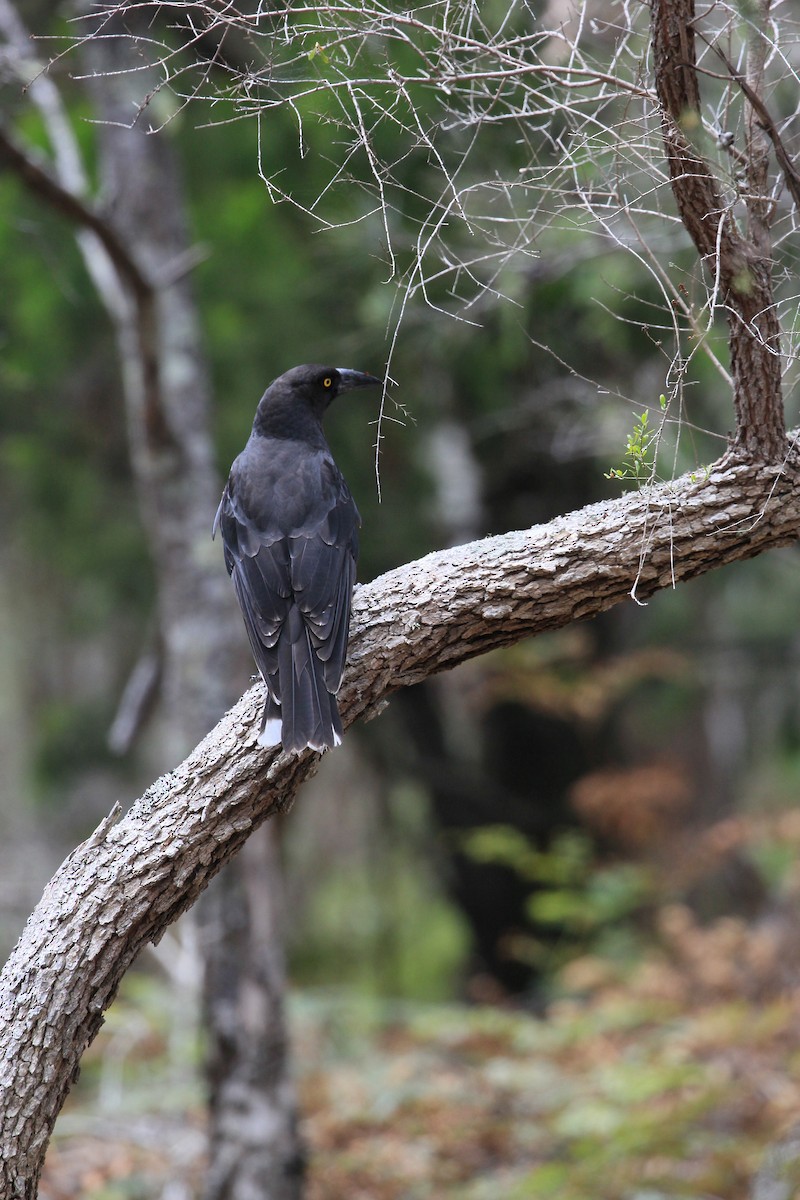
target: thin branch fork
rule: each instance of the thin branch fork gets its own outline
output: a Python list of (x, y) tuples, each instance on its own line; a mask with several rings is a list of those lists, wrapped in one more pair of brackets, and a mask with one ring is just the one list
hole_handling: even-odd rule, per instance
[[(799, 212), (800, 212), (800, 171), (786, 148), (776, 124), (763, 98), (730, 59), (721, 47), (703, 34), (699, 29), (695, 29), (695, 33), (724, 64), (727, 74), (713, 76), (722, 79), (729, 78), (738, 86), (757, 118), (759, 125), (772, 144), (776, 159), (783, 173), (786, 186)], [(704, 74), (713, 75), (705, 69), (696, 68)]]

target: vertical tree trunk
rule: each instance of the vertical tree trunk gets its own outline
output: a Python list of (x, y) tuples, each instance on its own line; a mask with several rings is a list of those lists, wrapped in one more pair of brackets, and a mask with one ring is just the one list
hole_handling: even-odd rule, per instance
[(251, 835), (237, 858), (237, 870), (226, 869), (208, 895), (203, 922), (206, 968), (206, 1007), (211, 1038), (209, 1069), (212, 1120), (210, 1164), (205, 1189), (206, 1200), (293, 1200), (301, 1192), (304, 1164), (287, 1064), (288, 1049), (283, 1015), (284, 983), (282, 915), (274, 882), (279, 876), (275, 822), (267, 822)]
[[(736, 427), (734, 449), (755, 459), (780, 462), (787, 450), (781, 386), (780, 330), (773, 292), (768, 232), (769, 200), (765, 193), (764, 147), (748, 110), (748, 183), (752, 189), (747, 202), (749, 222), (747, 238), (738, 230), (732, 209), (699, 146), (702, 129), (700, 89), (696, 64), (695, 0), (651, 0), (651, 27), (656, 89), (662, 109), (662, 131), (674, 198), (682, 221), (712, 277), (727, 318)], [(751, 68), (760, 85), (760, 72), (751, 52)], [(760, 0), (760, 14), (764, 19), (767, 6)]]
[[(131, 74), (131, 38), (111, 38), (105, 37), (87, 45), (99, 131), (100, 172), (113, 226), (152, 287), (152, 296), (136, 302), (126, 295), (113, 306), (123, 368), (131, 450), (142, 513), (156, 566), (160, 629), (164, 652), (161, 717), (163, 769), (180, 760), (237, 698), (235, 664), (244, 646), (241, 624), (219, 550), (209, 538), (220, 491), (209, 428), (210, 384), (193, 297), (184, 266), (190, 247), (174, 140), (165, 133), (146, 132), (147, 117), (134, 121), (143, 89), (141, 73)], [(271, 825), (252, 838), (242, 855), (231, 862), (198, 909), (206, 977), (204, 1000), (210, 1063), (209, 1198), (230, 1200), (296, 1200), (302, 1188), (302, 1159), (289, 1066), (285, 1018), (279, 869)], [(136, 15), (127, 16), (126, 31), (135, 30)]]

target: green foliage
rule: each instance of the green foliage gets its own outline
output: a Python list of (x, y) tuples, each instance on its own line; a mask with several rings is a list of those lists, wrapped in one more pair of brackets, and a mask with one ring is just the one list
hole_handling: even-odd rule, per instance
[[(605, 477), (626, 482), (630, 481), (640, 486), (653, 480), (655, 469), (654, 454), (656, 435), (649, 427), (649, 413), (645, 409), (635, 419), (633, 427), (627, 436), (625, 454), (620, 467), (612, 467)], [(666, 398), (662, 395), (659, 400), (663, 411), (666, 406)]]
[(613, 867), (593, 870), (587, 879), (574, 879), (569, 887), (553, 888), (532, 895), (528, 903), (529, 912), (533, 919), (540, 923), (557, 925), (574, 934), (592, 934), (609, 925), (615, 924), (640, 911), (652, 895), (652, 883), (646, 868), (632, 864), (619, 864)]
[[(92, 292), (70, 230), (46, 207), (33, 204), (8, 173), (0, 176), (0, 254), (4, 260), (5, 297), (0, 306), (0, 472), (5, 486), (0, 497), (13, 506), (12, 536), (17, 553), (36, 563), (39, 595), (59, 597), (59, 620), (77, 629), (96, 628), (121, 609), (141, 608), (152, 595), (152, 580), (130, 480), (114, 344), (107, 319)], [(36, 136), (39, 122), (26, 123), (26, 136)]]
[(569, 958), (583, 952), (618, 949), (628, 953), (632, 947), (617, 931), (653, 901), (655, 885), (649, 870), (641, 865), (628, 863), (600, 866), (595, 862), (593, 847), (588, 837), (579, 831), (566, 831), (556, 836), (547, 850), (540, 850), (519, 831), (507, 826), (486, 826), (462, 835), (461, 845), (465, 853), (475, 861), (506, 866), (533, 886), (527, 905), (528, 914), (535, 925), (562, 930), (569, 940), (553, 949), (549, 944), (532, 937), (520, 943), (523, 954), (550, 976)]
[(311, 63), (312, 62), (319, 57), (325, 65), (329, 65), (331, 60), (324, 47), (318, 42), (316, 42), (312, 49), (308, 51), (307, 57)]
[(481, 827), (462, 835), (462, 848), (473, 861), (507, 866), (528, 881), (551, 887), (567, 886), (585, 880), (591, 861), (591, 847), (585, 836), (575, 831), (566, 832), (555, 838), (550, 849), (541, 851), (520, 831), (510, 826), (490, 825)]

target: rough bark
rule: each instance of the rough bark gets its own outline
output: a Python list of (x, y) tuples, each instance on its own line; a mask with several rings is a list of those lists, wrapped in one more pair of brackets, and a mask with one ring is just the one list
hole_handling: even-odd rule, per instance
[[(82, 1053), (94, 1037), (127, 967), (147, 941), (157, 940), (266, 817), (289, 808), (300, 785), (318, 766), (313, 752), (296, 758), (258, 748), (256, 740), (263, 690), (252, 687), (178, 769), (158, 780), (121, 820), (110, 819), (73, 852), (50, 883), (0, 977), (0, 1195), (15, 1200), (33, 1200), (50, 1131), (77, 1071)], [(640, 600), (661, 588), (796, 539), (800, 530), (800, 473), (794, 453), (780, 466), (753, 464), (731, 455), (698, 480), (686, 478), (583, 509), (545, 525), (439, 552), (387, 574), (356, 592), (350, 656), (341, 698), (344, 725), (375, 714), (393, 691), (490, 649), (599, 613), (635, 593)]]
[[(733, 444), (754, 458), (780, 460), (786, 446), (781, 387), (780, 329), (774, 300), (766, 219), (766, 176), (763, 146), (749, 114), (748, 166), (750, 237), (739, 233), (732, 209), (699, 145), (702, 129), (700, 92), (696, 61), (695, 0), (651, 0), (651, 23), (656, 89), (662, 109), (662, 132), (674, 198), (682, 220), (712, 278), (719, 304), (724, 307), (728, 323), (736, 430)], [(756, 82), (760, 86), (760, 73), (755, 69)]]

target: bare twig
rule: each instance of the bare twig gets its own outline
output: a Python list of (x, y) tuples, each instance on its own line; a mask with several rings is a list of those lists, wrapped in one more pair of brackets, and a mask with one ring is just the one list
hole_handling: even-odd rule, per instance
[[(753, 112), (757, 128), (767, 136), (772, 145), (789, 191), (796, 206), (800, 211), (800, 173), (786, 147), (779, 130), (761, 94), (767, 46), (765, 33), (761, 30), (752, 31), (748, 37), (749, 61), (747, 74), (739, 70), (731, 61), (717, 41), (709, 40), (699, 29), (695, 29), (696, 35), (702, 39), (724, 64), (729, 78), (736, 84), (746, 98)], [(749, 171), (757, 170), (757, 176), (751, 178), (754, 192), (761, 193), (766, 191), (766, 169), (761, 150), (756, 141), (757, 136), (750, 117), (748, 124), (748, 152), (746, 159)], [(756, 0), (764, 21), (771, 6), (771, 0)]]

